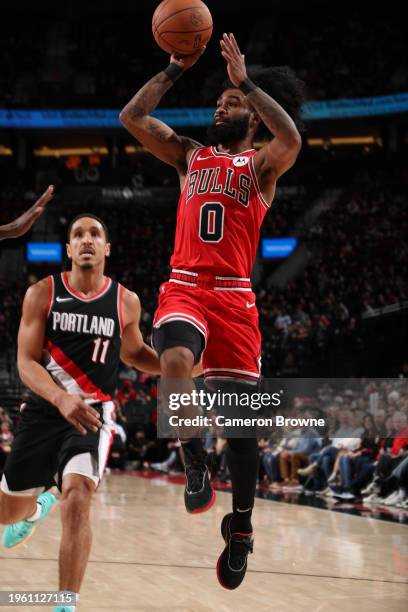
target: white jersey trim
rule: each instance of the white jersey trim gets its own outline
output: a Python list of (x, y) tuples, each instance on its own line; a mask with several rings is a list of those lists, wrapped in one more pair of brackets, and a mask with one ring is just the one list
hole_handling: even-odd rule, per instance
[(198, 273), (186, 271), (178, 269), (172, 269), (171, 272), (174, 273), (178, 273), (187, 275), (197, 277), (198, 275)]
[(197, 283), (191, 283), (186, 281), (182, 281), (177, 279), (168, 279), (170, 280), (167, 282), (173, 283), (180, 284), (182, 285), (196, 287), (197, 285)]
[(196, 327), (205, 337), (207, 337), (207, 333), (206, 329), (203, 324), (194, 317), (190, 315), (183, 313), (176, 312), (174, 313), (170, 313), (164, 316), (156, 322), (153, 323), (153, 327), (158, 328), (163, 324), (171, 321), (182, 320), (186, 321), (190, 323)]
[(49, 373), (59, 386), (62, 386), (64, 390), (70, 394), (84, 393), (84, 389), (80, 387), (75, 379), (70, 376), (54, 359), (48, 351), (44, 348), (43, 354), (44, 358), (43, 360), (44, 366)]
[(267, 203), (261, 191), (256, 173), (253, 161), (253, 155), (250, 160), (249, 165), (250, 172), (254, 182), (255, 190), (260, 200), (262, 205), (268, 210), (269, 210), (271, 205)]
[(61, 279), (63, 284), (68, 293), (77, 299), (85, 303), (89, 303), (99, 299), (103, 297), (110, 289), (112, 285), (112, 279), (109, 277), (108, 282), (104, 290), (93, 297), (87, 298), (79, 296), (79, 294), (75, 293), (71, 290), (64, 277), (64, 273), (61, 273)]
[(248, 378), (242, 378), (230, 376), (219, 375), (215, 375), (213, 376), (205, 376), (205, 380), (227, 380), (237, 382), (243, 382), (246, 384), (250, 385), (254, 385), (254, 386), (258, 384), (258, 380), (252, 380)]
[(259, 373), (257, 374), (253, 372), (236, 369), (226, 368), (208, 368), (204, 369), (204, 374), (207, 372), (215, 372), (219, 371), (226, 372), (230, 372), (234, 373), (247, 375), (252, 377), (257, 378), (259, 377)]
[(251, 152), (255, 150), (256, 149), (252, 148), (234, 154), (230, 154), (225, 152), (221, 152), (217, 151), (216, 147), (212, 146), (211, 149), (214, 155), (217, 156), (223, 156), (231, 158), (238, 156), (242, 156), (245, 153)]
[(29, 489), (18, 491), (13, 491), (9, 489), (6, 479), (4, 472), (0, 484), (0, 490), (7, 495), (19, 497), (30, 496), (38, 497), (42, 493), (45, 491), (46, 487), (42, 486), (37, 487)]
[(198, 152), (207, 147), (203, 146), (199, 146), (201, 147), (196, 147), (191, 155), (188, 165), (187, 170), (187, 175), (188, 175), (191, 169), (192, 165), (198, 154)]
[[(67, 463), (64, 468), (62, 475), (62, 481), (67, 475), (74, 474), (83, 476), (93, 481), (95, 485), (95, 489), (98, 485), (100, 479), (96, 461), (90, 452), (85, 452), (73, 456)], [(100, 431), (100, 436), (103, 436), (102, 427)]]
[(47, 320), (49, 317), (54, 303), (55, 293), (55, 284), (53, 275), (52, 275), (48, 278), (50, 278), (51, 290), (51, 294), (49, 298), (49, 302), (46, 315), (47, 315)]
[(248, 288), (230, 287), (214, 287), (213, 290), (220, 291), (239, 291), (252, 292), (252, 288)]
[(250, 282), (250, 280), (252, 279), (248, 278), (228, 277), (216, 276), (216, 280), (222, 280), (241, 281), (245, 281)]
[(99, 478), (101, 481), (108, 458), (111, 442), (113, 435), (113, 423), (112, 414), (115, 408), (114, 403), (110, 401), (102, 403), (103, 411), (103, 425), (100, 431), (100, 435), (98, 449), (98, 462)]
[[(46, 369), (59, 386), (63, 388), (67, 393), (72, 394), (84, 393), (86, 391), (80, 387), (75, 379), (58, 364), (51, 355), (48, 350), (44, 349), (43, 352), (43, 364)], [(87, 399), (85, 402), (89, 404), (101, 402), (97, 399)]]

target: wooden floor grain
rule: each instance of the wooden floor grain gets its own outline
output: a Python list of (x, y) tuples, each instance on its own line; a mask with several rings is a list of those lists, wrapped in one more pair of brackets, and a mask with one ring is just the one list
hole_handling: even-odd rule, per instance
[[(94, 539), (91, 557), (82, 590), (78, 611), (129, 610), (140, 612), (172, 611), (183, 612), (383, 612), (406, 612), (408, 608), (408, 530), (406, 526), (301, 506), (257, 500), (254, 516), (255, 540), (254, 554), (250, 556), (247, 577), (239, 589), (231, 592), (219, 587), (214, 567), (224, 545), (218, 529), (223, 515), (230, 510), (231, 496), (227, 493), (217, 493), (217, 502), (209, 513), (189, 516), (184, 509), (182, 487), (162, 480), (110, 475), (106, 478), (95, 496), (92, 513)], [(0, 590), (57, 590), (57, 559), (60, 533), (59, 512), (55, 510), (27, 544), (15, 550), (0, 550)], [(50, 608), (2, 608), (2, 610), (46, 610)]]

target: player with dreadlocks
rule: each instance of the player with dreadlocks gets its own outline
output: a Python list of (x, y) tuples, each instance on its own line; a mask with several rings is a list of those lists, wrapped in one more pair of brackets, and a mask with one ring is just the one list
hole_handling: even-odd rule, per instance
[[(301, 148), (300, 113), (304, 98), (303, 85), (289, 68), (265, 68), (257, 74), (255, 82), (248, 78), (245, 61), (233, 34), (224, 34), (220, 43), (230, 82), (217, 100), (214, 122), (209, 134), (215, 146), (202, 146), (189, 138), (179, 136), (169, 127), (151, 115), (163, 96), (180, 76), (198, 60), (203, 50), (191, 56), (171, 56), (170, 65), (143, 86), (121, 112), (120, 119), (127, 130), (158, 158), (176, 168), (180, 179), (181, 195), (178, 207), (176, 236), (170, 278), (160, 289), (159, 303), (154, 320), (153, 341), (161, 363), (162, 381), (174, 379), (191, 380), (193, 367), (202, 357), (205, 381), (228, 391), (256, 386), (260, 375), (261, 338), (258, 325), (258, 315), (250, 280), (262, 222), (272, 203), (277, 179), (293, 165)], [(253, 546), (251, 517), (254, 501), (258, 468), (258, 448), (255, 430), (250, 438), (227, 436), (227, 459), (232, 482), (233, 511), (225, 516), (220, 527), (226, 545), (217, 562), (217, 577), (222, 586), (232, 590), (241, 584), (247, 568), (247, 557)], [(200, 438), (180, 435), (186, 467), (185, 506), (189, 513), (203, 512), (211, 507), (215, 499)], [(270, 142), (256, 152), (253, 147), (254, 137), (262, 123), (272, 135)]]

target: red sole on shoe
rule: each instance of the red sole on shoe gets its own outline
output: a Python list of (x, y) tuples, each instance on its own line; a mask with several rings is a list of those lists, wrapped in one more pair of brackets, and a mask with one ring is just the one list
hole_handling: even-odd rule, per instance
[(220, 560), (222, 555), (220, 555), (220, 556), (218, 559), (216, 569), (217, 579), (221, 587), (222, 586), (224, 589), (229, 590), (236, 590), (232, 588), (227, 586), (222, 582), (219, 571)]
[(196, 509), (191, 512), (191, 514), (196, 514), (203, 513), (211, 509), (214, 504), (216, 500), (216, 493), (214, 489), (213, 489), (212, 493), (212, 497), (209, 503), (205, 506), (201, 508)]

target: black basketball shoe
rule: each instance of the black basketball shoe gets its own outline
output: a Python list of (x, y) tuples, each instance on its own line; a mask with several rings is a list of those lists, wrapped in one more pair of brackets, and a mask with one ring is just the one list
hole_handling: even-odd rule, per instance
[(225, 547), (217, 562), (217, 578), (222, 587), (232, 590), (238, 587), (244, 579), (247, 568), (247, 558), (248, 554), (253, 552), (253, 537), (252, 533), (231, 532), (231, 520), (234, 513), (230, 513), (224, 516), (221, 525), (221, 533), (226, 543)]
[(198, 454), (193, 455), (187, 448), (183, 447), (184, 458), (185, 466), (186, 482), (184, 498), (186, 510), (190, 513), (196, 514), (204, 512), (210, 509), (215, 502), (216, 494), (210, 482), (209, 471), (206, 462), (206, 455), (205, 451)]

